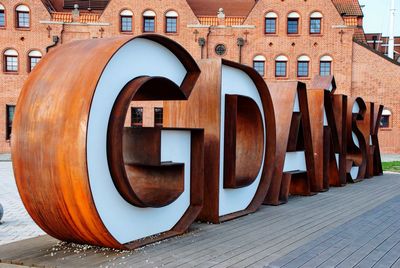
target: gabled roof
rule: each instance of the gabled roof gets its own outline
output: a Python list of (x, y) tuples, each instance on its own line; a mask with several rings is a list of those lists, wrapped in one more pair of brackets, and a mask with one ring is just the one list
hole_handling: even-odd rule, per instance
[(332, 0), (333, 3), (338, 11), (341, 15), (350, 16), (363, 16), (363, 13), (358, 1), (359, 0)]
[(230, 16), (247, 17), (250, 12), (256, 3), (258, 1), (252, 0), (187, 0), (187, 2), (193, 11), (196, 16), (216, 16), (218, 12), (219, 8), (223, 8), (226, 16)]

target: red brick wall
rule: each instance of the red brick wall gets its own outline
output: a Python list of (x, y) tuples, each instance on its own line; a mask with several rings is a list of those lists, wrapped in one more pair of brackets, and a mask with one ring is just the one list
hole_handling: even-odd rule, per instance
[[(102, 14), (99, 23), (90, 25), (80, 24), (50, 24), (42, 21), (50, 21), (50, 15), (39, 0), (23, 0), (31, 9), (31, 31), (25, 31), (15, 30), (13, 13), (14, 1), (8, 0), (0, 0), (7, 10), (7, 29), (0, 29), (0, 51), (13, 46), (20, 54), (20, 71), (18, 75), (0, 74), (0, 152), (9, 152), (9, 145), (5, 140), (5, 104), (15, 104), (22, 85), (27, 75), (27, 52), (33, 48), (38, 49), (45, 53), (45, 48), (52, 43), (51, 36), (56, 35), (61, 37), (60, 43), (66, 43), (75, 40), (82, 39), (108, 37), (120, 35), (120, 10), (129, 9), (133, 12), (133, 31), (132, 36), (142, 34), (143, 22), (142, 13), (149, 8), (156, 13), (156, 33), (165, 35), (177, 41), (190, 52), (195, 59), (201, 59), (201, 50), (198, 44), (198, 38), (204, 38), (208, 41), (204, 51), (204, 57), (217, 58), (214, 50), (216, 45), (221, 43), (226, 45), (227, 51), (223, 57), (235, 61), (239, 60), (239, 49), (237, 45), (237, 38), (241, 37), (247, 40), (242, 51), (242, 63), (252, 66), (254, 56), (261, 54), (266, 58), (266, 80), (275, 80), (274, 73), (274, 61), (277, 55), (283, 54), (288, 57), (288, 77), (283, 79), (297, 79), (297, 58), (301, 55), (306, 55), (311, 58), (310, 67), (310, 77), (299, 79), (309, 85), (312, 78), (319, 73), (319, 58), (324, 55), (330, 55), (333, 59), (333, 73), (336, 79), (339, 93), (374, 96), (358, 85), (368, 79), (370, 88), (380, 88), (383, 82), (385, 88), (395, 88), (395, 81), (388, 80), (387, 76), (395, 77), (398, 73), (399, 67), (386, 67), (388, 71), (377, 76), (375, 68), (371, 68), (375, 62), (382, 62), (383, 67), (385, 61), (367, 50), (353, 45), (354, 28), (343, 28), (344, 21), (330, 0), (310, 0), (306, 1), (290, 0), (259, 0), (241, 27), (209, 27), (199, 26), (198, 20), (185, 0), (165, 0), (161, 1), (149, 0), (134, 1), (130, 0), (111, 0)], [(300, 14), (300, 31), (298, 36), (288, 36), (286, 32), (286, 16), (294, 10)], [(264, 34), (264, 16), (268, 11), (273, 11), (278, 14), (278, 33), (272, 36)], [(315, 11), (321, 12), (323, 16), (323, 27), (321, 35), (309, 35), (309, 15)], [(165, 13), (170, 10), (174, 10), (179, 14), (178, 21), (178, 34), (165, 34)], [(159, 103), (135, 104), (144, 107), (144, 126), (153, 126), (153, 115), (154, 107), (158, 107)], [(394, 139), (387, 138), (382, 141), (384, 150), (400, 151), (400, 144), (394, 144)], [(389, 132), (394, 134), (400, 126), (400, 121), (393, 120), (393, 129), (380, 136), (390, 136)], [(46, 29), (49, 25), (52, 29), (49, 37)], [(360, 73), (359, 68), (362, 64), (366, 70)], [(393, 110), (395, 119), (399, 110)], [(130, 112), (126, 119), (130, 123)], [(365, 64), (362, 60), (370, 62)], [(351, 91), (352, 86), (356, 87)]]
[(362, 96), (365, 101), (374, 101), (385, 105), (392, 113), (390, 120), (390, 127), (387, 129), (381, 129), (379, 136), (380, 141), (381, 151), (387, 153), (400, 153), (400, 99), (399, 95), (400, 89), (400, 84), (398, 80), (400, 77), (400, 66), (390, 62), (366, 48), (354, 42), (353, 51), (353, 61), (352, 94), (355, 96)]
[[(24, 81), (28, 74), (28, 53), (33, 49), (41, 51), (44, 56), (46, 46), (52, 44), (52, 40), (48, 36), (47, 26), (38, 22), (41, 20), (50, 20), (50, 15), (41, 2), (36, 0), (24, 0), (23, 2), (8, 0), (0, 0), (0, 3), (5, 6), (6, 11), (6, 28), (0, 28), (0, 53), (1, 51), (0, 71), (0, 152), (9, 152), (10, 148), (9, 142), (5, 140), (6, 136), (5, 130), (6, 122), (6, 104), (15, 105)], [(31, 17), (30, 30), (19, 30), (15, 28), (15, 7), (22, 3), (30, 7)], [(3, 54), (5, 50), (10, 48), (17, 50), (19, 57), (19, 70), (17, 74), (4, 74), (4, 65)]]
[[(321, 56), (328, 54), (333, 58), (333, 71), (339, 92), (346, 94), (350, 92), (351, 82), (352, 43), (354, 28), (343, 29), (343, 34), (340, 33), (342, 29), (332, 27), (344, 25), (344, 21), (330, 0), (308, 1), (304, 1), (288, 0), (284, 1), (278, 0), (270, 0), (266, 1), (259, 1), (254, 8), (245, 22), (245, 24), (255, 25), (256, 29), (249, 34), (249, 43), (244, 50), (244, 63), (251, 65), (254, 56), (260, 53), (267, 58), (266, 79), (271, 80), (275, 79), (274, 74), (274, 58), (280, 54), (284, 54), (289, 58), (288, 67), (288, 79), (297, 79), (297, 58), (301, 55), (305, 54), (311, 58), (310, 67), (310, 78), (300, 78), (307, 84), (309, 84), (310, 79), (319, 73), (319, 60)], [(265, 14), (272, 11), (278, 14), (278, 31), (276, 36), (264, 35), (264, 20)], [(321, 12), (323, 16), (322, 23), (322, 35), (309, 35), (309, 15), (316, 11)], [(300, 23), (299, 36), (291, 36), (287, 34), (287, 15), (294, 11), (300, 14)]]

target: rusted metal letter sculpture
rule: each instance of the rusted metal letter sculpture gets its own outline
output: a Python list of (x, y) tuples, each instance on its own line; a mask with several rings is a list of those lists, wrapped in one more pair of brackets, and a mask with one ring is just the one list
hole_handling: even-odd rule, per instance
[(289, 194), (308, 195), (312, 195), (311, 182), (315, 175), (313, 153), (310, 124), (306, 87), (303, 83), (292, 81), (287, 82), (272, 82), (268, 83), (274, 105), (274, 111), (276, 118), (276, 122), (280, 122), (276, 126), (276, 157), (272, 182), (267, 195), (264, 201), (265, 204), (276, 205), (288, 202)]
[(231, 219), (253, 212), (261, 205), (270, 184), (275, 152), (275, 124), (272, 101), (267, 87), (264, 81), (254, 69), (232, 62), (224, 60), (201, 60), (199, 64), (201, 71), (201, 75), (187, 103), (166, 101), (164, 105), (164, 124), (169, 127), (203, 128), (205, 132), (205, 192), (204, 207), (199, 217), (202, 220), (216, 223)]
[[(132, 38), (122, 37), (72, 42), (50, 52), (35, 68), (27, 80), (19, 98), (13, 124), (12, 155), (15, 178), (24, 205), (35, 222), (50, 235), (61, 240), (124, 249), (131, 249), (185, 232), (195, 219), (218, 223), (254, 212), (263, 204), (278, 205), (287, 202), (289, 195), (309, 195), (328, 190), (330, 186), (340, 186), (382, 174), (378, 135), (383, 106), (335, 93), (336, 85), (333, 77), (316, 77), (311, 89), (307, 90), (305, 84), (295, 81), (267, 82), (252, 68), (229, 61), (217, 59), (195, 62), (188, 52), (175, 42), (159, 35), (145, 35)], [(164, 101), (164, 128), (137, 128), (125, 127), (126, 115), (133, 101), (157, 101)]]
[(200, 72), (198, 66), (189, 54), (178, 44), (161, 36), (148, 35), (135, 38), (118, 37), (110, 39), (79, 41), (64, 45), (50, 53), (42, 60), (29, 77), (22, 91), (15, 116), (12, 146), (14, 172), (20, 194), (29, 213), (38, 225), (49, 234), (61, 240), (118, 248), (133, 248), (171, 236), (183, 233), (199, 214), (203, 201), (203, 176), (204, 170), (203, 131), (196, 129), (140, 129), (124, 128), (125, 116), (132, 100), (161, 100), (165, 99), (184, 100), (188, 98)]

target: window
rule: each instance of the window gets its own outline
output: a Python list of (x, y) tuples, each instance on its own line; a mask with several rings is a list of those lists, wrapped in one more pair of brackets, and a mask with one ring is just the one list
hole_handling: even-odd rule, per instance
[(323, 76), (327, 76), (331, 75), (332, 71), (332, 58), (329, 56), (322, 56), (320, 60), (320, 75)]
[(297, 76), (300, 77), (308, 77), (309, 75), (309, 66), (310, 58), (307, 56), (303, 55), (298, 58), (297, 65)]
[(131, 126), (134, 127), (142, 127), (143, 125), (143, 108), (131, 108)]
[(120, 31), (123, 32), (132, 32), (133, 24), (133, 15), (132, 11), (128, 10), (124, 10), (120, 12)]
[(4, 52), (4, 71), (7, 72), (18, 72), (18, 53), (16, 50), (12, 49), (9, 49)]
[(16, 27), (19, 28), (29, 28), (30, 26), (30, 11), (28, 7), (24, 5), (18, 5), (16, 9)]
[(300, 16), (298, 13), (294, 12), (293, 12), (288, 15), (287, 26), (287, 33), (290, 34), (298, 34), (299, 32), (299, 20)]
[(42, 53), (40, 51), (36, 50), (33, 50), (35, 51), (31, 51), (28, 55), (29, 63), (29, 68), (28, 70), (29, 72), (33, 70), (33, 69), (36, 65), (41, 59), (42, 57)]
[(163, 125), (163, 108), (154, 108), (154, 123), (155, 127), (162, 127)]
[(3, 5), (1, 3), (0, 5), (0, 27), (5, 27), (5, 9)]
[(380, 127), (383, 128), (389, 128), (389, 122), (390, 116), (386, 115), (382, 115), (380, 123)]
[(12, 131), (12, 126), (15, 110), (15, 105), (6, 105), (6, 140), (10, 140)]
[(254, 56), (253, 63), (253, 68), (262, 76), (266, 75), (265, 74), (265, 62), (266, 60), (264, 56), (260, 55), (259, 55), (255, 57)]
[(166, 13), (166, 19), (165, 23), (166, 27), (165, 29), (166, 33), (177, 33), (177, 23), (178, 13), (174, 11), (170, 11)]
[(265, 19), (265, 33), (268, 34), (276, 34), (277, 22), (277, 14), (273, 12), (270, 12), (266, 14)]
[(390, 117), (392, 113), (388, 109), (384, 109), (382, 113), (382, 115), (380, 123), (380, 127), (383, 128), (389, 128), (390, 126)]
[(322, 14), (318, 12), (315, 12), (311, 14), (310, 19), (310, 34), (320, 34), (321, 32), (321, 26)]
[(278, 56), (275, 61), (275, 77), (286, 77), (287, 75), (287, 61), (288, 61), (287, 57), (283, 56)]
[(154, 11), (148, 10), (143, 13), (143, 32), (155, 32), (155, 15), (156, 15)]

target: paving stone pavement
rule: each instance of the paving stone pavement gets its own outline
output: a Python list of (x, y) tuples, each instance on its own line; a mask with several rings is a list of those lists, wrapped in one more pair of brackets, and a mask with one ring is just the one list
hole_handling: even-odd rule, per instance
[(2, 245), (16, 241), (38, 236), (45, 233), (35, 224), (26, 211), (19, 196), (13, 174), (12, 167), (12, 163), (9, 161), (0, 161), (0, 202), (4, 209), (4, 215), (0, 225), (0, 245)]

